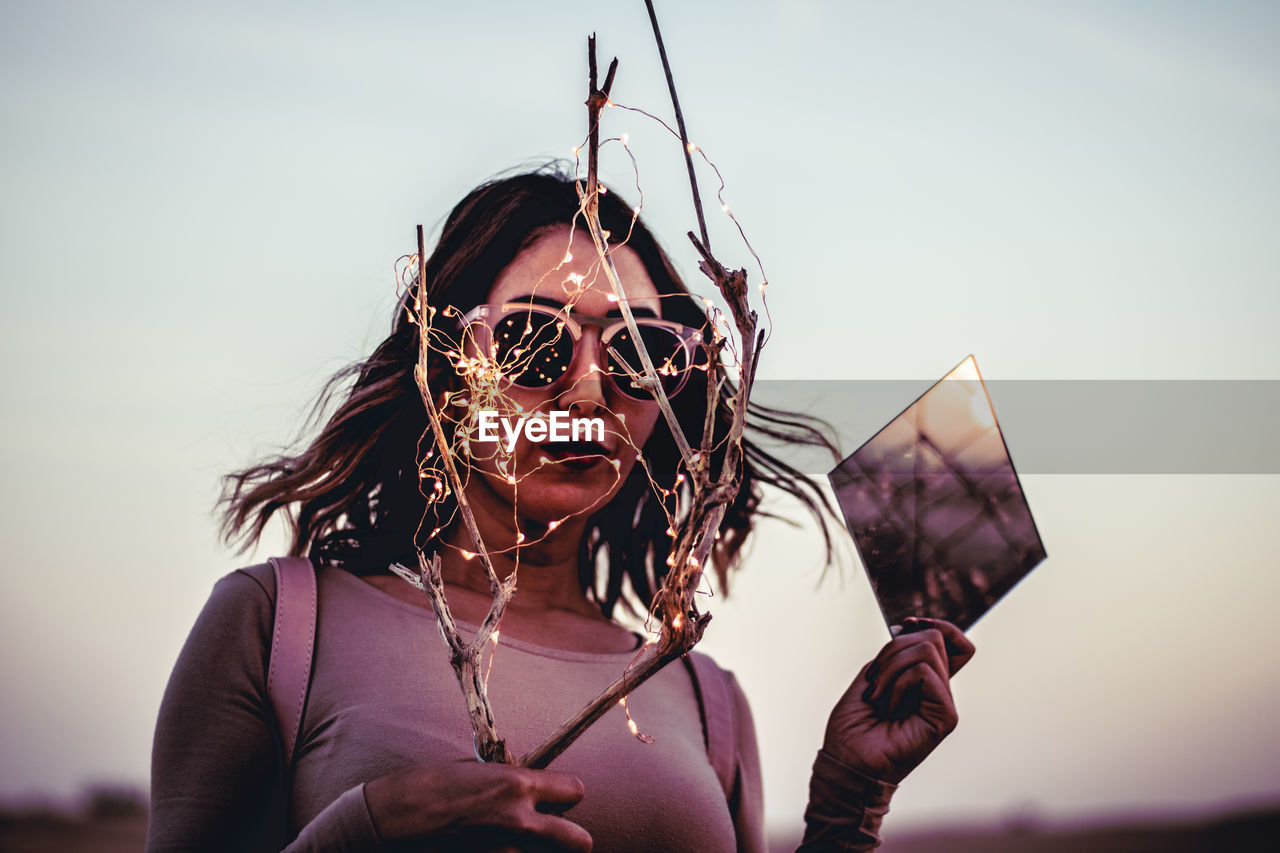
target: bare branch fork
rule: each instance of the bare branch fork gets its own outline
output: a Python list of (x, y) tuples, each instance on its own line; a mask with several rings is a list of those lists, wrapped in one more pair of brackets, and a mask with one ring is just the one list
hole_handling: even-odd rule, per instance
[(598, 209), (598, 127), (617, 65), (616, 57), (611, 64), (603, 89), (598, 89), (594, 37), (588, 39), (590, 86), (587, 103), (589, 124), (588, 172), (585, 192), (580, 189), (586, 223), (639, 354), (644, 371), (634, 378), (654, 395), (675, 438), (691, 480), (692, 494), (691, 508), (679, 527), (666, 582), (655, 598), (652, 613), (662, 620), (659, 640), (649, 643), (620, 677), (540, 745), (517, 761), (524, 766), (545, 767), (588, 727), (670, 662), (688, 653), (701, 638), (712, 615), (698, 612), (695, 595), (728, 505), (735, 498), (740, 483), (741, 441), (761, 341), (756, 332), (757, 316), (748, 306), (745, 270), (729, 270), (710, 254), (686, 132), (652, 4), (646, 0), (670, 89), (682, 139), (703, 241), (690, 232), (689, 236), (702, 258), (700, 269), (712, 279), (729, 306), (743, 344), (738, 391), (729, 402), (732, 415), (723, 463), (718, 475), (710, 470), (722, 373), (719, 345), (709, 346), (707, 410), (698, 453), (693, 453), (665, 394), (627, 303), (626, 291), (612, 263)]
[[(646, 1), (676, 114), (702, 239), (687, 234), (701, 257), (700, 268), (716, 285), (728, 305), (742, 342), (737, 391), (729, 397), (730, 422), (727, 436), (716, 436), (721, 391), (727, 380), (721, 358), (723, 340), (702, 344), (707, 353), (707, 411), (697, 453), (692, 449), (668, 399), (629, 306), (625, 288), (611, 260), (608, 238), (599, 218), (598, 192), (599, 123), (619, 62), (612, 60), (602, 87), (598, 87), (594, 36), (588, 39), (589, 89), (587, 102), (589, 129), (588, 171), (585, 189), (579, 184), (581, 210), (607, 278), (618, 297), (618, 304), (642, 363), (631, 379), (654, 395), (679, 449), (684, 468), (689, 472), (692, 502), (676, 533), (665, 585), (656, 595), (651, 612), (662, 623), (658, 639), (650, 640), (619, 678), (544, 741), (513, 763), (534, 768), (544, 768), (611, 708), (673, 660), (685, 655), (701, 638), (712, 615), (699, 613), (695, 596), (727, 508), (738, 492), (742, 459), (742, 435), (763, 334), (757, 332), (757, 314), (748, 307), (746, 272), (728, 269), (711, 255), (684, 122), (652, 3)], [(416, 308), (420, 334), (420, 353), (415, 375), (447, 481), (490, 584), (493, 603), (478, 634), (465, 643), (448, 607), (438, 553), (428, 558), (420, 550), (417, 570), (394, 564), (391, 570), (429, 595), (456, 675), (467, 702), (478, 757), (485, 761), (513, 762), (497, 731), (481, 668), (482, 653), (499, 628), (503, 614), (516, 588), (515, 571), (504, 580), (498, 577), (464, 493), (464, 483), (456, 467), (428, 380), (431, 309), (426, 303), (425, 250), (422, 226), (418, 226), (418, 290)], [(724, 460), (719, 472), (711, 471), (711, 461), (719, 442), (724, 442)]]
[(428, 414), (438, 454), (468, 533), (487, 576), (493, 601), (480, 629), (470, 642), (464, 642), (447, 602), (438, 552), (429, 558), (419, 550), (419, 566), (416, 572), (397, 564), (391, 567), (396, 574), (416, 586), (430, 597), (437, 624), (450, 653), (450, 661), (467, 703), (477, 756), (481, 761), (510, 763), (511, 757), (498, 733), (481, 666), (482, 654), (488, 643), (498, 632), (505, 609), (516, 589), (515, 570), (504, 580), (498, 577), (465, 494), (464, 484), (454, 463), (450, 447), (428, 382), (431, 308), (426, 304), (425, 243), (423, 225), (417, 225), (418, 287), (416, 309), (420, 336), (419, 359), (413, 375)]

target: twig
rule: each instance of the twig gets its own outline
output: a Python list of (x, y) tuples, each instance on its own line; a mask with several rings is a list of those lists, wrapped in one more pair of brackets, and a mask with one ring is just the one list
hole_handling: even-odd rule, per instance
[(672, 661), (684, 655), (701, 637), (710, 618), (710, 614), (706, 614), (691, 624), (691, 629), (682, 637), (667, 635), (657, 644), (648, 646), (644, 649), (639, 660), (627, 669), (620, 677), (536, 748), (519, 759), (517, 765), (535, 768), (544, 768), (574, 742), (580, 734), (629, 694)]
[(597, 68), (595, 48), (595, 35), (588, 38), (589, 92), (587, 101), (589, 128), (588, 173), (585, 193), (579, 188), (585, 221), (606, 275), (617, 296), (620, 310), (640, 357), (642, 372), (636, 381), (653, 395), (671, 431), (674, 440), (686, 465), (692, 464), (693, 453), (666, 394), (640, 333), (630, 306), (626, 291), (613, 263), (599, 215), (598, 197), (598, 170), (599, 124), (602, 111), (609, 102), (609, 95), (618, 63), (616, 56), (611, 62), (603, 89), (597, 88)]
[[(612, 707), (673, 660), (687, 653), (701, 639), (711, 615), (698, 613), (695, 597), (703, 571), (728, 507), (738, 493), (742, 455), (742, 436), (762, 338), (757, 336), (757, 314), (748, 307), (745, 271), (726, 268), (711, 255), (705, 240), (689, 235), (704, 260), (699, 267), (714, 281), (728, 304), (744, 345), (739, 370), (740, 385), (731, 405), (732, 413), (722, 466), (718, 474), (711, 471), (710, 459), (715, 448), (715, 428), (722, 370), (719, 355), (722, 344), (709, 346), (707, 409), (699, 452), (694, 455), (668, 401), (628, 307), (625, 291), (612, 264), (599, 216), (596, 175), (599, 112), (608, 101), (607, 93), (596, 89), (595, 41), (587, 40), (591, 90), (588, 99), (590, 125), (587, 190), (579, 190), (587, 226), (637, 347), (645, 372), (639, 379), (651, 389), (681, 450), (682, 457), (691, 479), (692, 504), (679, 529), (666, 582), (655, 597), (652, 612), (661, 618), (662, 631), (656, 644), (647, 645), (635, 662), (617, 680), (531, 752), (520, 758), (517, 764), (543, 768)], [(647, 2), (661, 52), (661, 42), (651, 3)], [(701, 211), (695, 182), (693, 190), (701, 224)], [(605, 85), (611, 84), (616, 59)]]
[[(419, 550), (418, 587), (430, 596), (440, 631), (450, 651), (450, 660), (466, 700), (472, 725), (477, 756), (482, 760), (509, 763), (510, 756), (503, 741), (498, 737), (484, 679), (480, 675), (480, 659), (487, 642), (499, 628), (506, 607), (515, 591), (516, 575), (514, 571), (504, 580), (499, 578), (490, 558), (464, 490), (465, 484), (457, 471), (428, 380), (428, 359), (430, 335), (430, 312), (426, 300), (425, 247), (424, 228), (418, 224), (418, 293), (416, 306), (420, 336), (419, 360), (414, 371), (415, 380), (428, 415), (435, 442), (446, 476), (471, 540), (488, 578), (493, 601), (480, 630), (470, 643), (464, 643), (450, 610), (445, 593), (438, 554), (429, 559)], [(404, 567), (392, 566), (394, 572), (412, 582)]]
[(644, 0), (651, 23), (672, 101), (689, 177), (693, 201), (699, 226), (699, 231), (704, 245), (709, 248), (710, 241), (701, 202), (687, 133), (682, 112), (679, 104), (673, 77), (665, 49), (652, 0)]
[[(702, 258), (700, 268), (713, 280), (729, 306), (742, 342), (738, 388), (730, 403), (731, 417), (720, 472), (711, 471), (721, 390), (725, 382), (721, 340), (708, 344), (707, 409), (698, 453), (694, 453), (668, 399), (637, 326), (623, 284), (615, 268), (599, 214), (598, 178), (599, 124), (617, 69), (617, 58), (611, 62), (603, 87), (598, 87), (594, 35), (588, 39), (589, 80), (588, 109), (589, 131), (588, 174), (585, 190), (579, 185), (581, 208), (605, 273), (618, 297), (623, 318), (636, 345), (642, 369), (634, 378), (652, 393), (665, 418), (689, 476), (692, 502), (679, 525), (666, 582), (656, 595), (650, 613), (661, 618), (661, 635), (647, 644), (617, 680), (516, 764), (544, 768), (601, 716), (673, 660), (687, 653), (701, 638), (712, 616), (698, 613), (696, 594), (703, 570), (728, 507), (738, 493), (742, 460), (742, 434), (763, 336), (756, 331), (757, 316), (747, 303), (746, 272), (724, 268), (711, 254), (688, 142), (652, 3), (646, 0), (677, 116), (702, 238), (688, 234)], [(427, 305), (424, 233), (418, 226), (418, 321), (421, 335), (419, 358), (414, 374), (429, 420), (446, 479), (490, 584), (493, 602), (477, 636), (465, 643), (448, 606), (438, 553), (429, 558), (420, 550), (416, 572), (395, 564), (391, 569), (426, 593), (430, 598), (454, 670), (467, 702), (478, 756), (484, 761), (512, 761), (504, 743), (498, 736), (481, 669), (482, 652), (498, 630), (505, 609), (515, 591), (516, 573), (499, 579), (483, 541), (453, 457), (428, 380), (431, 308)]]
[(586, 197), (589, 208), (586, 217), (588, 228), (608, 279), (618, 297), (618, 305), (641, 360), (641, 373), (633, 380), (652, 394), (669, 428), (682, 458), (687, 465), (692, 464), (693, 452), (667, 396), (639, 331), (624, 287), (611, 258), (599, 219), (598, 208), (593, 202), (596, 197), (590, 194)]
[[(394, 572), (427, 594), (437, 617), (437, 626), (450, 654), (450, 662), (466, 700), (477, 758), (486, 762), (511, 763), (511, 756), (498, 734), (481, 665), (483, 650), (496, 631), (502, 615), (491, 610), (480, 630), (470, 643), (463, 643), (445, 596), (439, 556), (435, 554), (429, 559), (419, 551), (419, 568), (416, 574), (398, 564), (391, 566)], [(503, 608), (514, 590), (513, 583), (502, 595)]]
[(588, 187), (587, 192), (589, 197), (595, 197), (597, 186), (599, 138), (599, 118), (604, 106), (609, 102), (609, 95), (618, 63), (616, 56), (611, 62), (603, 89), (597, 88), (597, 68), (595, 50), (595, 34), (588, 37), (589, 53), (589, 94), (586, 104), (588, 111), (589, 143)]

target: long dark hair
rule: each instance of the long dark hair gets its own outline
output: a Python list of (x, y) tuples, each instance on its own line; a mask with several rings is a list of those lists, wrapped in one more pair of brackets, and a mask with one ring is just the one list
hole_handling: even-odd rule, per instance
[[(330, 379), (312, 411), (317, 425), (337, 399), (337, 406), (317, 435), (297, 452), (287, 452), (227, 476), (220, 502), (224, 540), (247, 547), (258, 540), (271, 517), (282, 512), (292, 528), (291, 553), (342, 566), (356, 574), (384, 573), (393, 561), (416, 565), (416, 548), (434, 548), (426, 539), (441, 519), (451, 517), (451, 501), (429, 505), (421, 490), (418, 462), (429, 423), (413, 377), (420, 337), (403, 306), (398, 306), (391, 332), (368, 359), (349, 366)], [(572, 222), (580, 205), (573, 177), (555, 164), (539, 170), (494, 180), (474, 189), (451, 212), (425, 267), (426, 302), (440, 310), (451, 305), (461, 313), (485, 301), (498, 274), (542, 232)], [(647, 609), (665, 577), (671, 545), (666, 510), (642, 466), (637, 464), (615, 498), (590, 518), (581, 545), (578, 574), (583, 591), (610, 617), (618, 601)], [(749, 408), (740, 490), (724, 516), (713, 564), (722, 591), (758, 514), (763, 485), (774, 486), (797, 498), (819, 522), (830, 561), (833, 547), (827, 517), (836, 517), (824, 491), (811, 479), (764, 450), (759, 439), (824, 447), (838, 457), (819, 420), (754, 405)], [(626, 244), (638, 254), (662, 299), (664, 317), (698, 328), (706, 324), (705, 312), (689, 294), (654, 237), (615, 193), (600, 196), (601, 224), (615, 235), (629, 234)], [(679, 452), (662, 419), (642, 451), (653, 479), (688, 503), (688, 486), (675, 486)], [(671, 403), (687, 435), (700, 436), (706, 408), (706, 374), (695, 371), (686, 388)], [(729, 410), (722, 401), (717, 410), (718, 432), (728, 432)], [(452, 371), (432, 370), (432, 382), (448, 382)], [(718, 471), (724, 449), (712, 461)]]

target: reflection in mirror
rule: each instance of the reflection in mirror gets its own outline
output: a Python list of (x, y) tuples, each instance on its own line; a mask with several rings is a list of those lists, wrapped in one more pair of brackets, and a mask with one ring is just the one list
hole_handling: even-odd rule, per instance
[(829, 477), (849, 529), (855, 541), (887, 624), (900, 624), (908, 616), (947, 619), (966, 631), (1046, 556), (975, 361), (971, 355), (832, 471)]

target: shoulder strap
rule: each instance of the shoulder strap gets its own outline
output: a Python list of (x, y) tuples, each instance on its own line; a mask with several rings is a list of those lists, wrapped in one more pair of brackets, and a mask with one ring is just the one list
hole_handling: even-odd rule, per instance
[(710, 658), (700, 653), (690, 652), (683, 659), (692, 680), (703, 718), (704, 736), (708, 757), (727, 799), (733, 799), (736, 777), (735, 743), (737, 726), (734, 698), (731, 693), (727, 676)]
[(276, 587), (274, 626), (267, 683), (267, 691), (281, 731), (286, 769), (292, 765), (309, 686), (315, 637), (318, 601), (316, 576), (311, 562), (303, 557), (270, 558), (275, 575)]

